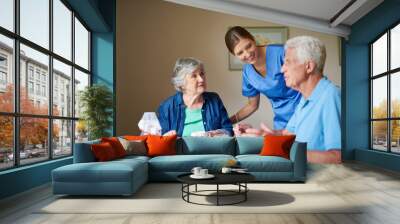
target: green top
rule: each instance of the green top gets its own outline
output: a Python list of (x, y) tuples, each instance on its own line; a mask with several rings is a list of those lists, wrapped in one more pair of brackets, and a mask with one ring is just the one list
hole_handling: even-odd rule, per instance
[(185, 116), (184, 127), (183, 131), (182, 136), (191, 136), (191, 133), (194, 132), (201, 131), (205, 131), (203, 121), (201, 110), (202, 109), (194, 109), (186, 108), (185, 111)]

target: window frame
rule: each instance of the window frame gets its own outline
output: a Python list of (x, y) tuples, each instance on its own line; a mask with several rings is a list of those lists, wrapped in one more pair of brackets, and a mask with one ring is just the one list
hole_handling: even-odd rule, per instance
[[(54, 52), (53, 26), (54, 22), (53, 13), (53, 0), (48, 0), (49, 6), (49, 50), (20, 35), (20, 0), (13, 0), (14, 19), (14, 32), (0, 26), (0, 34), (13, 40), (13, 45), (12, 73), (14, 80), (14, 108), (13, 112), (4, 112), (0, 111), (0, 116), (12, 117), (13, 121), (13, 149), (14, 157), (13, 166), (0, 168), (0, 172), (25, 166), (27, 166), (52, 160), (73, 156), (75, 139), (75, 130), (76, 122), (80, 118), (75, 116), (75, 109), (73, 106), (70, 116), (59, 116), (53, 115), (53, 78), (54, 74), (53, 63), (54, 59), (71, 67), (71, 90), (72, 95), (71, 104), (74, 105), (76, 96), (74, 87), (75, 77), (75, 69), (87, 74), (89, 78), (88, 86), (92, 85), (92, 66), (91, 56), (92, 42), (91, 44), (92, 31), (79, 15), (72, 8), (65, 0), (59, 0), (71, 13), (70, 24), (71, 22), (71, 59), (68, 59)], [(49, 110), (46, 115), (21, 113), (20, 108), (20, 87), (21, 83), (20, 76), (20, 45), (22, 44), (48, 56), (49, 61), (48, 64), (47, 84), (45, 84), (45, 94), (48, 98), (48, 106)], [(47, 147), (48, 155), (41, 160), (36, 162), (21, 164), (20, 157), (20, 118), (43, 118), (47, 119), (48, 125)], [(53, 155), (54, 150), (53, 144), (53, 123), (58, 120), (71, 121), (71, 154), (60, 156)], [(88, 32), (88, 70), (75, 63), (75, 18), (81, 23)], [(33, 66), (33, 80), (28, 71), (26, 75), (26, 82), (32, 81), (34, 86), (34, 92), (36, 92), (35, 85), (40, 83), (42, 87), (42, 81), (41, 76), (43, 71), (39, 73), (39, 80), (35, 79), (37, 70)], [(27, 62), (27, 72), (31, 67)], [(40, 93), (38, 96), (44, 97)]]
[[(392, 117), (391, 104), (392, 104), (391, 93), (392, 87), (391, 82), (392, 76), (399, 72), (400, 72), (400, 67), (391, 69), (391, 50), (392, 52), (391, 43), (391, 30), (397, 26), (400, 26), (400, 21), (393, 24), (383, 32), (380, 34), (368, 44), (369, 50), (369, 113), (369, 149), (375, 151), (383, 152), (398, 155), (400, 152), (392, 152), (392, 136), (391, 131), (392, 121), (400, 121), (400, 117)], [(387, 109), (386, 107), (387, 113), (386, 118), (373, 118), (373, 92), (374, 88), (373, 85), (373, 81), (377, 79), (382, 77), (386, 77), (387, 95)], [(373, 72), (373, 44), (385, 35), (387, 33), (387, 64), (386, 71), (382, 73), (374, 75)], [(375, 121), (386, 121), (386, 136), (387, 134), (386, 143), (386, 151), (374, 148), (373, 123)]]

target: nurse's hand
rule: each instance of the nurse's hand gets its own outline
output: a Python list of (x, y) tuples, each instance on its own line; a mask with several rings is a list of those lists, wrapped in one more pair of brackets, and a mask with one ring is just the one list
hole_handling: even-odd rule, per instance
[(246, 129), (251, 128), (253, 127), (249, 124), (244, 123), (240, 123), (235, 125), (234, 125), (233, 129), (235, 136), (242, 136), (245, 132), (246, 134)]
[(263, 136), (264, 134), (264, 132), (262, 130), (254, 128), (248, 128), (246, 129), (244, 134), (256, 136)]
[(262, 122), (260, 123), (260, 127), (264, 133), (264, 135), (274, 135), (276, 134), (274, 130), (270, 129), (267, 125)]

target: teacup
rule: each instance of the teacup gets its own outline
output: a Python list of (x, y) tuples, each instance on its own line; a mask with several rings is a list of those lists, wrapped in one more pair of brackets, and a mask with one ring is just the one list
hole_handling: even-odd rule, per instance
[(200, 172), (200, 176), (207, 176), (208, 174), (208, 169), (201, 169)]
[(191, 172), (195, 175), (197, 176), (201, 175), (201, 173), (202, 167), (196, 167), (192, 168)]

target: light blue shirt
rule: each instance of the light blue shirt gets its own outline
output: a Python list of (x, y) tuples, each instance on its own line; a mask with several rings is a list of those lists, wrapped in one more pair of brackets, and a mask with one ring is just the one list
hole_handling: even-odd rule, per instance
[(307, 143), (307, 149), (324, 151), (331, 149), (341, 149), (341, 129), (340, 125), (341, 115), (341, 100), (340, 89), (325, 77), (323, 77), (318, 83), (308, 99), (302, 97), (292, 117), (285, 128), (290, 132), (296, 134), (296, 141)]
[(243, 68), (242, 95), (248, 97), (253, 97), (258, 95), (261, 93), (269, 99), (274, 113), (274, 129), (284, 129), (286, 126), (301, 98), (301, 94), (295, 90), (288, 87), (287, 88), (281, 68), (284, 62), (284, 49), (282, 45), (268, 45), (266, 49), (266, 69), (267, 73), (265, 77), (261, 76), (251, 64), (245, 64)]

